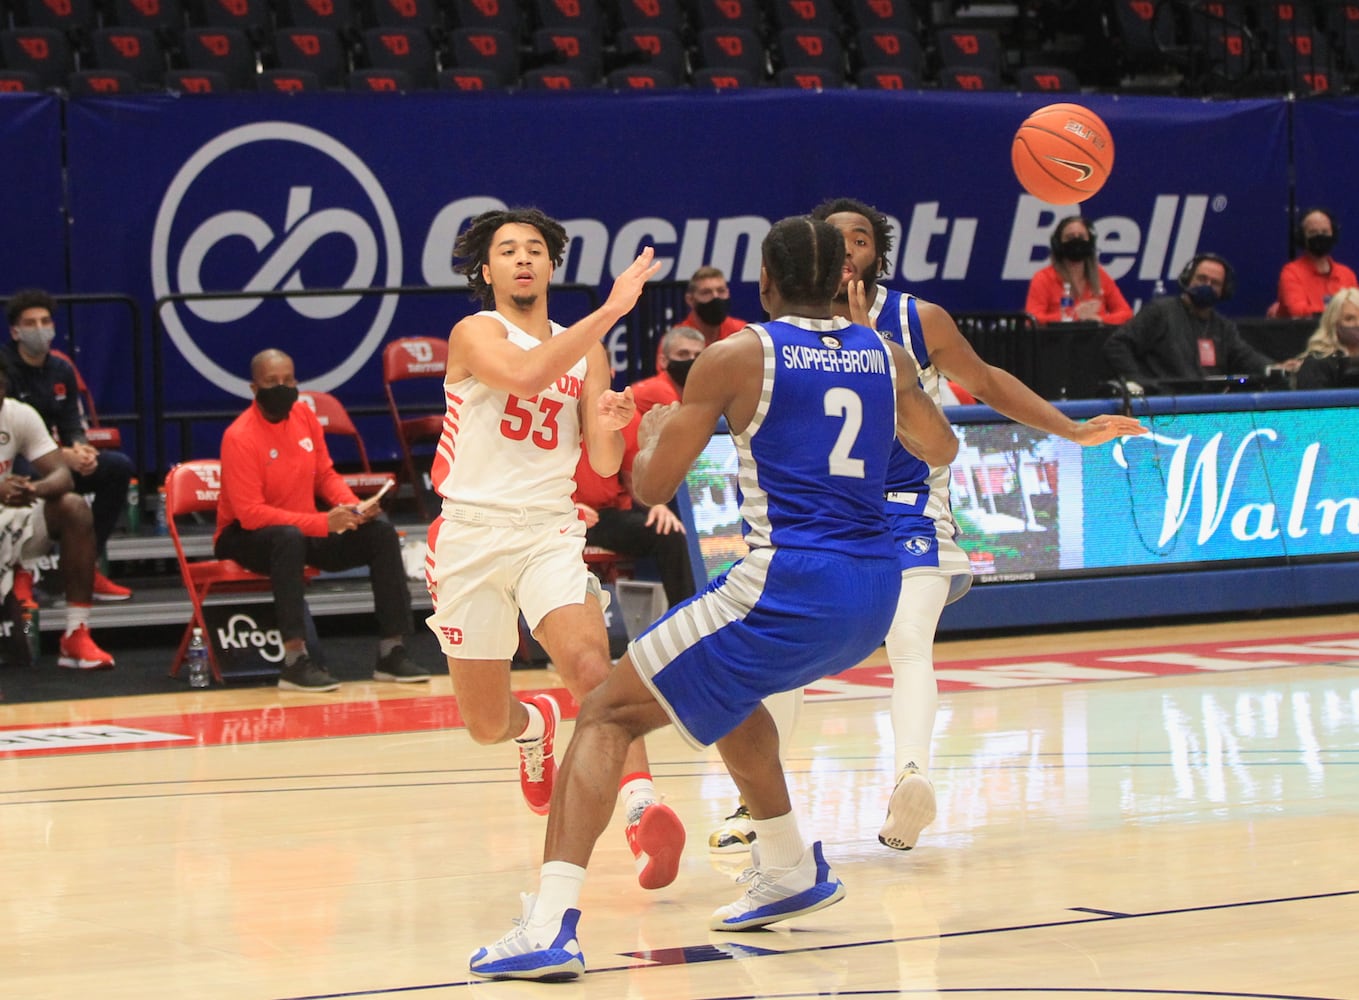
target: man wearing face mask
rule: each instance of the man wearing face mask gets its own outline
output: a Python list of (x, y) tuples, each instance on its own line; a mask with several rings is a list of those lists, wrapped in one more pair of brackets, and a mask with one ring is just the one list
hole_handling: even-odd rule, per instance
[(622, 430), (625, 451), (618, 473), (604, 478), (593, 471), (584, 447), (575, 477), (577, 488), (572, 497), (586, 526), (586, 544), (606, 548), (625, 555), (654, 559), (669, 603), (672, 607), (691, 596), (695, 588), (683, 523), (667, 505), (635, 505), (631, 492), (631, 468), (638, 448), (637, 431), (643, 413), (655, 406), (680, 401), (689, 370), (706, 345), (701, 333), (690, 327), (674, 327), (661, 339), (661, 372), (632, 386), (636, 412), (630, 424)]
[[(97, 549), (102, 553), (125, 505), (134, 465), (122, 452), (95, 449), (88, 441), (79, 403), (75, 373), (69, 361), (50, 352), (55, 333), (53, 315), (56, 305), (51, 295), (39, 289), (18, 291), (5, 303), (11, 338), (0, 351), (0, 363), (10, 379), (10, 396), (33, 407), (60, 441), (60, 458), (72, 472), (75, 494), (94, 496), (91, 504)], [(131, 590), (112, 581), (95, 570), (92, 598), (99, 601), (119, 601), (131, 598)], [(31, 580), (20, 579), (19, 588), (31, 590)]]
[[(1109, 325), (1120, 325), (1132, 317), (1132, 310), (1114, 281), (1098, 263), (1095, 232), (1091, 221), (1081, 216), (1069, 216), (1058, 221), (1050, 240), (1051, 262), (1035, 274), (1030, 283), (1025, 308), (1041, 324), (1052, 324), (1067, 320), (1100, 322)], [(1071, 299), (1070, 314), (1064, 317), (1062, 301), (1069, 291)]]
[[(380, 639), (374, 680), (402, 683), (427, 681), (430, 673), (408, 660), (403, 643), (413, 626), (409, 593), (397, 532), (389, 522), (377, 519), (380, 509), (376, 503), (361, 503), (334, 469), (319, 422), (310, 407), (297, 405), (298, 389), (292, 359), (280, 350), (266, 349), (251, 359), (251, 386), (255, 401), (224, 433), (221, 450), (221, 485), (214, 550), (217, 559), (230, 559), (271, 579), (285, 655), (278, 685), (281, 689), (318, 692), (337, 689), (339, 682), (306, 654), (305, 635), (304, 568), (309, 565), (329, 572), (368, 566)], [(316, 498), (331, 506), (319, 512)]]
[(1180, 295), (1155, 299), (1145, 305), (1134, 318), (1112, 333), (1104, 344), (1105, 355), (1116, 373), (1136, 392), (1156, 387), (1161, 381), (1189, 381), (1219, 374), (1262, 374), (1274, 370), (1294, 371), (1297, 360), (1277, 364), (1245, 342), (1235, 324), (1216, 311), (1217, 303), (1230, 297), (1234, 287), (1234, 274), (1228, 262), (1218, 254), (1202, 253), (1190, 260), (1179, 276)]
[(693, 327), (677, 326), (668, 331), (661, 339), (657, 375), (641, 380), (633, 385), (633, 395), (639, 417), (655, 406), (662, 406), (681, 401), (684, 384), (694, 361), (707, 344), (702, 334)]
[(1320, 314), (1338, 290), (1359, 285), (1359, 280), (1352, 269), (1335, 261), (1330, 255), (1338, 235), (1338, 226), (1327, 209), (1315, 208), (1304, 213), (1299, 224), (1298, 237), (1305, 251), (1299, 257), (1285, 265), (1280, 274), (1278, 295), (1279, 317), (1306, 317)]
[(696, 270), (691, 277), (684, 301), (691, 311), (678, 325), (695, 329), (701, 332), (707, 345), (726, 338), (748, 326), (746, 321), (730, 316), (730, 291), (723, 272), (715, 267), (705, 266)]

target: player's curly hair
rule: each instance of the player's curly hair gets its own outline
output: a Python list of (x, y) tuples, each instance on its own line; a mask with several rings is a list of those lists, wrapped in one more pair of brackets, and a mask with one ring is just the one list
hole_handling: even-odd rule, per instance
[(843, 237), (835, 227), (824, 221), (804, 216), (781, 219), (771, 228), (762, 245), (762, 260), (771, 280), (787, 303), (802, 305), (828, 305), (838, 288), (845, 255)]
[(892, 232), (884, 213), (872, 206), (853, 198), (842, 197), (825, 200), (815, 207), (810, 214), (813, 219), (824, 220), (834, 214), (845, 212), (854, 213), (864, 216), (871, 224), (878, 261), (878, 269), (877, 278), (887, 274), (887, 256), (892, 248)]
[(17, 291), (6, 301), (6, 314), (9, 326), (14, 326), (24, 311), (34, 308), (44, 308), (55, 317), (57, 307), (54, 298), (45, 290), (29, 288)]
[(454, 269), (467, 277), (473, 298), (479, 299), (484, 309), (493, 309), (495, 304), (493, 291), (482, 275), (482, 267), (488, 262), (491, 242), (496, 232), (503, 226), (509, 224), (522, 224), (537, 229), (543, 238), (554, 267), (560, 266), (563, 260), (567, 239), (564, 227), (539, 209), (522, 207), (489, 211), (476, 216), (455, 242), (452, 253), (457, 264)]

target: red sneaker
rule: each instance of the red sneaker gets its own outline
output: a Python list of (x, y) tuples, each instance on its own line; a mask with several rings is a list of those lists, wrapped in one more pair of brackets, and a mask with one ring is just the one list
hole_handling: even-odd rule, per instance
[(110, 669), (114, 667), (114, 658), (95, 643), (87, 626), (82, 625), (72, 633), (61, 638), (59, 649), (58, 667), (86, 670), (99, 669)]
[(92, 595), (94, 600), (107, 602), (127, 600), (133, 595), (131, 590), (115, 583), (97, 571), (94, 573)]
[(676, 876), (686, 837), (682, 822), (671, 808), (658, 802), (651, 802), (629, 813), (625, 833), (636, 862), (639, 883), (643, 889), (660, 889), (672, 883)]
[(34, 579), (30, 571), (23, 569), (16, 569), (13, 576), (12, 591), (21, 608), (36, 609), (40, 606), (33, 595)]
[(529, 740), (517, 740), (520, 757), (520, 777), (522, 793), (531, 811), (539, 815), (546, 815), (549, 810), (556, 770), (554, 755), (554, 743), (557, 726), (561, 718), (560, 706), (551, 695), (541, 694), (528, 699), (543, 714), (545, 729), (541, 737)]

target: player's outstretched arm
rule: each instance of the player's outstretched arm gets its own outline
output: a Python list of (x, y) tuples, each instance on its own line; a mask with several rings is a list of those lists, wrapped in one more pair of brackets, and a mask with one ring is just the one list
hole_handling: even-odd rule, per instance
[(1036, 429), (1057, 435), (1085, 446), (1097, 445), (1116, 437), (1146, 433), (1146, 428), (1134, 418), (1117, 415), (1103, 415), (1084, 422), (1071, 419), (1039, 396), (1012, 374), (989, 364), (979, 357), (958, 329), (950, 315), (939, 306), (918, 300), (924, 336), (930, 360), (943, 375), (960, 385), (979, 400), (1010, 419)]
[(582, 359), (635, 304), (646, 282), (660, 270), (662, 263), (654, 261), (654, 251), (648, 246), (617, 278), (604, 304), (564, 331), (526, 352), (509, 344), (502, 325), (489, 317), (476, 315), (462, 319), (450, 332), (448, 370), (455, 377), (464, 372), (493, 388), (526, 398), (537, 395)]

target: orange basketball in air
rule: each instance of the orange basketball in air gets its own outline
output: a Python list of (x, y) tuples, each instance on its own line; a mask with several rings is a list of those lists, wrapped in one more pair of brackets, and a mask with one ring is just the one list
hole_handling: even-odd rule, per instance
[(1063, 205), (1081, 202), (1097, 193), (1107, 181), (1114, 162), (1114, 143), (1106, 125), (1096, 114), (1078, 104), (1061, 103), (1046, 106), (1037, 110), (1021, 124), (1014, 137), (1012, 145), (1012, 166), (1017, 179), (1028, 192), (1045, 202)]

